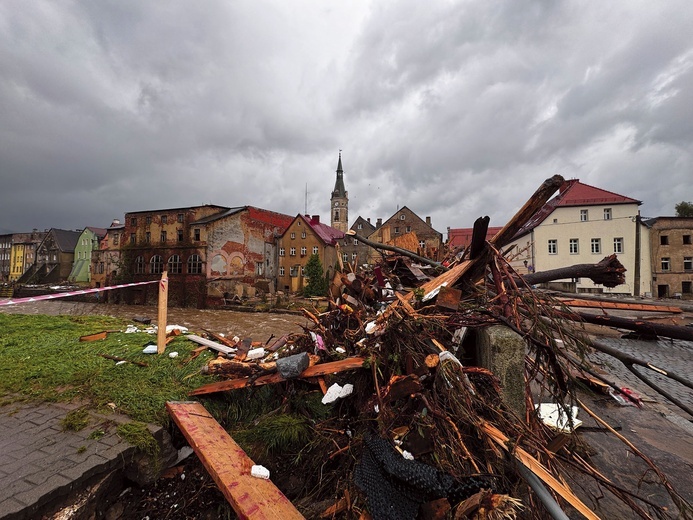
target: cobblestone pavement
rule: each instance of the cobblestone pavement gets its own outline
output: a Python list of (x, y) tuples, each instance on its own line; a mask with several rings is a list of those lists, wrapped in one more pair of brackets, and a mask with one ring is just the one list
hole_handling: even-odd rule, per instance
[[(602, 342), (624, 353), (644, 360), (664, 370), (693, 381), (693, 341), (667, 340), (650, 341), (614, 338), (599, 338)], [(672, 404), (657, 392), (629, 371), (621, 362), (606, 354), (598, 353), (592, 358), (606, 364), (603, 368), (608, 374), (625, 386), (648, 398), (664, 404), (671, 404), (670, 408), (683, 417), (693, 419), (684, 411)], [(645, 367), (635, 367), (638, 371), (687, 406), (693, 409), (693, 390), (671, 379)]]
[(124, 464), (135, 449), (117, 436), (115, 424), (92, 421), (87, 427), (79, 431), (65, 431), (62, 427), (62, 420), (75, 406), (57, 404), (25, 403), (11, 403), (0, 407), (0, 520), (19, 520), (36, 518), (37, 511), (53, 500), (74, 490), (79, 490), (91, 477)]

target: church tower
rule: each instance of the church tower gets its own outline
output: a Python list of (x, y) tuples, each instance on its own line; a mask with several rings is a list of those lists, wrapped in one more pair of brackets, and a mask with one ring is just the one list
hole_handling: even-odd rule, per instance
[(336, 180), (334, 189), (331, 195), (331, 227), (339, 230), (345, 233), (348, 231), (348, 193), (345, 189), (343, 174), (341, 154), (340, 149), (338, 165), (336, 172)]

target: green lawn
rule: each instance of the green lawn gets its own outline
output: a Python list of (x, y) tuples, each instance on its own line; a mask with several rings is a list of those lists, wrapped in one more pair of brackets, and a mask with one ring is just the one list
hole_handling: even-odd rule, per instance
[[(125, 331), (129, 321), (101, 316), (55, 316), (0, 314), (0, 393), (3, 402), (20, 399), (34, 399), (48, 401), (69, 401), (81, 403), (94, 410), (105, 412), (112, 411), (111, 403), (115, 405), (115, 410), (129, 416), (134, 420), (165, 425), (169, 420), (164, 404), (170, 400), (187, 400), (188, 391), (210, 382), (210, 378), (199, 375), (200, 367), (214, 355), (207, 350), (187, 364), (185, 362), (197, 345), (180, 336), (171, 342), (163, 355), (141, 354), (147, 343), (156, 343), (156, 336), (142, 332), (127, 334), (123, 332), (109, 333), (105, 340), (90, 342), (79, 342), (81, 336), (107, 330)], [(100, 353), (149, 364), (146, 368), (130, 363), (117, 365), (115, 361), (103, 358)], [(178, 357), (172, 359), (167, 354), (173, 351), (178, 352)]]

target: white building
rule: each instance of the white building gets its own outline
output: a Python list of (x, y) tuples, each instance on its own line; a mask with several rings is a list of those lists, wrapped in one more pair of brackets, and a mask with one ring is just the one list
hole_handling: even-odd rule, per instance
[(609, 293), (637, 295), (649, 295), (651, 288), (650, 246), (648, 228), (641, 223), (638, 207), (642, 202), (631, 198), (581, 183), (575, 179), (564, 182), (557, 195), (541, 208), (534, 216), (518, 233), (511, 244), (514, 248), (508, 255), (514, 268), (520, 273), (545, 271), (577, 264), (594, 264), (612, 254), (616, 254), (619, 260), (626, 268), (626, 283), (610, 289), (602, 286), (596, 286), (590, 279), (582, 278), (564, 281), (573, 284), (577, 292)]

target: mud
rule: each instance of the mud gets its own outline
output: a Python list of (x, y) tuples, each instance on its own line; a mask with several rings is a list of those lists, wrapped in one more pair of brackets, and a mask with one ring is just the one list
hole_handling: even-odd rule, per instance
[[(218, 310), (183, 308), (168, 308), (167, 324), (183, 325), (193, 331), (209, 330), (218, 333), (237, 335), (242, 338), (250, 337), (258, 341), (266, 341), (271, 335), (280, 336), (284, 334), (302, 331), (302, 326), (307, 325), (306, 319), (300, 315), (259, 312), (239, 312), (228, 310)], [(39, 302), (29, 302), (12, 306), (0, 307), (0, 312), (18, 314), (69, 315), (103, 315), (129, 319), (136, 317), (145, 317), (152, 319), (152, 324), (156, 324), (158, 312), (156, 306), (134, 305), (119, 305), (99, 303), (90, 303), (63, 301), (41, 301)]]

